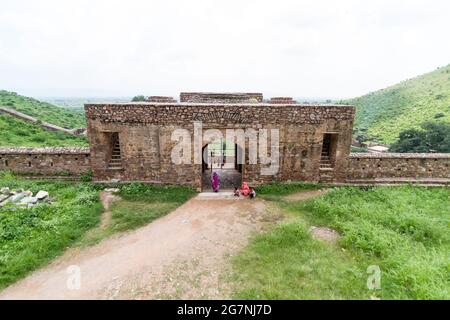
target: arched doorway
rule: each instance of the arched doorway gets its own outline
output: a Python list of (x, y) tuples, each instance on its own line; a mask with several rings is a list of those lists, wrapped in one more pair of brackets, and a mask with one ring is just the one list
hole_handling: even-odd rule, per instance
[(203, 157), (202, 168), (202, 191), (212, 191), (211, 179), (213, 172), (218, 172), (220, 179), (220, 191), (229, 190), (234, 190), (235, 187), (240, 187), (242, 183), (242, 176), (243, 166), (242, 153), (239, 146), (233, 142), (222, 139), (218, 139), (204, 146), (202, 150)]

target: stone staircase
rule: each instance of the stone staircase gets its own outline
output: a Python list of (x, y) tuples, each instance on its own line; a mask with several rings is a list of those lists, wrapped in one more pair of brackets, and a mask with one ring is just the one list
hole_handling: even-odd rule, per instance
[(334, 168), (332, 167), (331, 160), (329, 154), (328, 149), (329, 148), (325, 147), (322, 152), (321, 156), (319, 174), (320, 172), (320, 182), (332, 182), (334, 178)]
[(118, 139), (117, 139), (113, 148), (112, 152), (111, 159), (109, 162), (109, 169), (116, 170), (121, 170), (123, 169), (121, 155), (120, 147), (120, 143)]

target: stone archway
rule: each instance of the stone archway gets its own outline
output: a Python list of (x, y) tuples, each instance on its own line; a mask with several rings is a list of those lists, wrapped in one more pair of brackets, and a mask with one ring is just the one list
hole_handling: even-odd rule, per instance
[(212, 191), (211, 181), (211, 177), (214, 172), (218, 172), (220, 179), (220, 190), (234, 190), (235, 187), (240, 187), (242, 183), (243, 169), (243, 160), (238, 158), (242, 156), (242, 152), (238, 152), (240, 147), (235, 143), (224, 139), (219, 139), (205, 144), (202, 149), (202, 191)]

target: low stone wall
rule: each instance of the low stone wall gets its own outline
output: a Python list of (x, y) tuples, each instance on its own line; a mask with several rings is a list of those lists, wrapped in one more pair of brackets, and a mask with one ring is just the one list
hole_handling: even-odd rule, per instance
[(0, 148), (0, 171), (10, 171), (15, 173), (27, 175), (62, 176), (66, 175), (77, 176), (87, 173), (90, 169), (90, 152), (89, 148), (81, 148), (75, 147), (71, 148), (61, 147), (53, 147), (51, 148)]
[(349, 163), (347, 177), (348, 182), (360, 180), (385, 179), (404, 179), (406, 178), (420, 180), (446, 180), (450, 181), (450, 154), (416, 153), (351, 153), (349, 159)]
[(192, 92), (181, 92), (180, 95), (180, 102), (197, 103), (247, 103), (251, 102), (256, 103), (263, 103), (263, 93), (214, 93)]

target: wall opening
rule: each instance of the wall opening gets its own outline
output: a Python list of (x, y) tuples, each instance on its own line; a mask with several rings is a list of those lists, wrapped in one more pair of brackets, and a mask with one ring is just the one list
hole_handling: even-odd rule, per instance
[(108, 168), (111, 169), (122, 169), (122, 156), (120, 143), (119, 134), (118, 132), (107, 132), (106, 135), (107, 135), (108, 147), (106, 157), (106, 161), (108, 164)]
[(218, 173), (220, 180), (220, 190), (234, 190), (235, 187), (240, 187), (242, 183), (243, 159), (238, 156), (242, 156), (242, 152), (239, 152), (239, 146), (233, 142), (228, 141), (224, 139), (219, 139), (204, 146), (202, 150), (203, 157), (202, 164), (202, 191), (212, 191), (212, 184), (211, 180), (214, 172)]
[(337, 144), (338, 138), (338, 134), (326, 133), (323, 137), (322, 150), (321, 154), (320, 167), (323, 168), (334, 168), (336, 161)]

